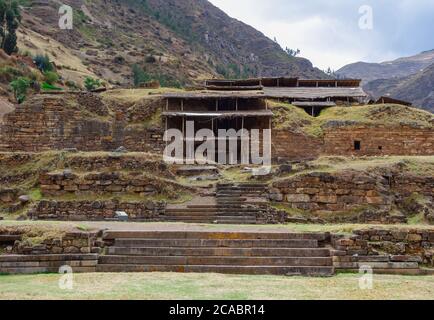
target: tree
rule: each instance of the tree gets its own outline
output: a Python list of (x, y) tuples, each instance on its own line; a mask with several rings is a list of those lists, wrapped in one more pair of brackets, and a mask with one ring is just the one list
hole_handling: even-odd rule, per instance
[(324, 71), (326, 74), (332, 77), (335, 77), (336, 79), (336, 74), (334, 70), (332, 70), (329, 66), (328, 69)]
[(17, 39), (16, 32), (18, 28), (21, 21), (21, 15), (19, 6), (17, 0), (0, 0), (0, 29), (1, 47), (9, 56), (13, 53), (18, 51), (17, 44)]
[(132, 71), (134, 84), (136, 87), (143, 83), (145, 83), (152, 80), (152, 79), (139, 65), (135, 64), (132, 67)]
[(301, 53), (300, 49), (296, 49), (294, 50), (287, 47), (286, 48), (285, 50), (286, 52), (289, 56), (295, 57)]
[(11, 87), (14, 93), (14, 96), (17, 102), (20, 104), (25, 101), (27, 93), (27, 91), (30, 86), (31, 80), (25, 77), (20, 77), (10, 83), (10, 87)]
[(86, 77), (85, 82), (84, 80), (84, 85), (87, 90), (90, 91), (94, 90), (101, 86), (101, 83), (99, 79), (94, 79), (90, 77)]

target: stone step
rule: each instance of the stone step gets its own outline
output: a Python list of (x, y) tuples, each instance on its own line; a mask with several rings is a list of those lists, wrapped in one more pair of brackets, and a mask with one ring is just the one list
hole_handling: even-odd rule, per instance
[(230, 220), (226, 220), (222, 218), (212, 219), (207, 218), (197, 219), (189, 219), (185, 218), (181, 219), (166, 218), (164, 222), (179, 222), (183, 223), (200, 224), (210, 224), (241, 225), (254, 225), (259, 224), (261, 223), (257, 220), (252, 219), (250, 220), (234, 220), (236, 219)]
[[(59, 273), (59, 268), (57, 267), (12, 267), (8, 268), (0, 268), (0, 274), (28, 274), (49, 273)], [(96, 272), (97, 268), (97, 267), (93, 266), (91, 267), (72, 267), (72, 271), (75, 273), (92, 273)]]
[(253, 240), (266, 239), (281, 240), (304, 239), (324, 241), (327, 237), (327, 233), (301, 233), (279, 232), (217, 232), (189, 231), (146, 231), (130, 230), (126, 231), (116, 230), (106, 230), (103, 235), (105, 239), (131, 238), (136, 239), (140, 238), (143, 239), (219, 239), (217, 240), (226, 239)]
[(242, 257), (232, 256), (228, 257), (214, 256), (128, 256), (108, 255), (106, 256), (101, 256), (99, 260), (99, 264), (116, 264), (139, 265), (183, 265), (187, 266), (196, 265), (222, 265), (245, 266), (328, 266), (332, 266), (332, 257)]
[(233, 248), (193, 247), (189, 247), (185, 248), (179, 247), (110, 247), (106, 250), (108, 255), (120, 255), (143, 256), (231, 256), (254, 257), (279, 257), (283, 256), (290, 257), (329, 257), (331, 252), (327, 249), (319, 248)]
[(217, 190), (267, 190), (269, 186), (265, 185), (257, 185), (253, 184), (249, 185), (248, 184), (244, 184), (242, 185), (217, 185)]
[(216, 213), (198, 212), (169, 212), (164, 216), (171, 217), (200, 217), (204, 218), (221, 217), (245, 217), (256, 218), (256, 212), (250, 212), (246, 213), (238, 212), (220, 212)]
[(22, 236), (20, 235), (0, 235), (0, 243), (13, 243), (18, 240), (18, 241), (21, 240)]
[(225, 215), (211, 215), (213, 216), (205, 215), (167, 215), (165, 216), (165, 220), (175, 220), (179, 221), (188, 220), (203, 220), (203, 219), (211, 221), (220, 220), (230, 221), (235, 220), (241, 221), (246, 220), (252, 220), (256, 221), (256, 216), (254, 215), (249, 215), (240, 214), (236, 215), (231, 215), (233, 216)]
[[(424, 269), (416, 268), (414, 269), (375, 269), (374, 273), (376, 274), (397, 275), (408, 275), (412, 276), (421, 275), (428, 275), (422, 270)], [(339, 268), (334, 269), (339, 273), (359, 273), (359, 269), (357, 268), (343, 268), (345, 269)]]
[(334, 262), (334, 266), (337, 268), (344, 269), (357, 269), (357, 270), (361, 267), (369, 267), (373, 269), (373, 270), (382, 269), (415, 269), (419, 268), (419, 264), (416, 262)]
[[(243, 208), (248, 209), (245, 203), (240, 205), (241, 204), (231, 204), (217, 203), (219, 204), (207, 205), (187, 205), (187, 208), (192, 209), (232, 209)], [(263, 205), (264, 209), (269, 204), (265, 203), (255, 203), (255, 205)]]
[(292, 275), (315, 276), (330, 276), (334, 275), (334, 268), (330, 266), (323, 267), (313, 266), (301, 266), (297, 267), (285, 266), (220, 266), (222, 265), (214, 266), (210, 265), (202, 266), (198, 265), (196, 266), (174, 265), (150, 265), (146, 266), (136, 265), (98, 265), (97, 272), (158, 272), (205, 273), (245, 274), (260, 275)]
[(266, 240), (268, 239), (260, 240), (246, 240), (210, 239), (206, 240), (196, 239), (115, 239), (115, 246), (122, 247), (160, 247), (158, 246), (167, 247), (220, 247), (243, 248), (250, 248), (254, 247), (259, 248), (271, 248), (275, 247), (282, 248), (318, 248), (318, 240), (302, 240), (298, 239), (282, 240)]
[(23, 262), (44, 261), (70, 261), (93, 260), (98, 260), (98, 254), (46, 254), (44, 255), (0, 255), (0, 263), (7, 262)]
[(253, 225), (262, 224), (257, 220), (232, 220), (218, 219), (212, 222), (215, 224), (228, 225)]
[(16, 262), (0, 262), (0, 271), (4, 268), (17, 268), (38, 267), (60, 267), (66, 265), (73, 267), (91, 267), (97, 265), (97, 260), (83, 260), (79, 261), (38, 261)]
[(228, 196), (233, 197), (240, 196), (238, 197), (250, 195), (257, 196), (262, 194), (265, 192), (260, 191), (254, 192), (248, 191), (250, 192), (235, 191), (231, 191), (227, 190), (229, 191), (218, 191), (216, 194), (216, 196)]
[(196, 209), (184, 208), (182, 209), (166, 209), (166, 214), (185, 213), (193, 214), (194, 213), (205, 214), (226, 213), (255, 213), (258, 211), (253, 209), (245, 208), (224, 208), (220, 209), (216, 208), (202, 209)]

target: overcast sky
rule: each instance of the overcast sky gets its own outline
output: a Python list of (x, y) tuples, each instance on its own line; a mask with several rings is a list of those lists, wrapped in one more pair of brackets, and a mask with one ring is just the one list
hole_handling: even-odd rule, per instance
[[(349, 63), (358, 61), (379, 62), (391, 60), (399, 57), (411, 55), (424, 51), (434, 49), (434, 0), (209, 0), (215, 5), (223, 10), (229, 15), (254, 27), (272, 39), (275, 37), (282, 47), (299, 48), (302, 56), (312, 61), (314, 65), (322, 69), (330, 67), (335, 70)], [(359, 20), (365, 21), (367, 11), (359, 12), (360, 7), (367, 5), (372, 8), (373, 18), (373, 28), (369, 29), (369, 25), (365, 23), (361, 25), (368, 29), (360, 29)]]

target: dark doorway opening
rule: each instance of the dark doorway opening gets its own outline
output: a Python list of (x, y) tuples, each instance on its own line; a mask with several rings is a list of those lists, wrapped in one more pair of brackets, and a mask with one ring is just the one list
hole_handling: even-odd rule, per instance
[(354, 150), (358, 151), (361, 150), (361, 141), (354, 141)]

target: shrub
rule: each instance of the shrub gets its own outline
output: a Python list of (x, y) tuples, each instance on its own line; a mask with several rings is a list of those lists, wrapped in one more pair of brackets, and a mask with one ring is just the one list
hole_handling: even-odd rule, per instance
[(31, 81), (28, 78), (24, 77), (20, 77), (10, 83), (10, 87), (12, 88), (16, 101), (20, 104), (25, 101), (27, 93), (28, 88), (29, 89)]
[(142, 82), (143, 83), (153, 80), (151, 78), (139, 65), (135, 64), (132, 67), (133, 78), (134, 84), (135, 86), (139, 86)]
[(11, 66), (5, 66), (0, 68), (0, 79), (4, 81), (10, 82), (14, 80), (18, 77), (20, 77), (24, 75), (22, 71), (18, 69)]
[(72, 89), (80, 89), (80, 88), (77, 84), (77, 83), (71, 80), (67, 80), (65, 83), (66, 86)]
[(38, 55), (33, 58), (34, 62), (38, 69), (42, 72), (53, 71), (53, 65), (52, 65), (48, 56), (49, 55)]
[(95, 90), (96, 89), (101, 86), (101, 83), (99, 79), (94, 79), (90, 77), (87, 77), (84, 82), (85, 88), (89, 91)]
[(48, 84), (52, 85), (58, 81), (59, 80), (59, 76), (56, 72), (50, 71), (48, 71), (44, 73), (44, 79)]

